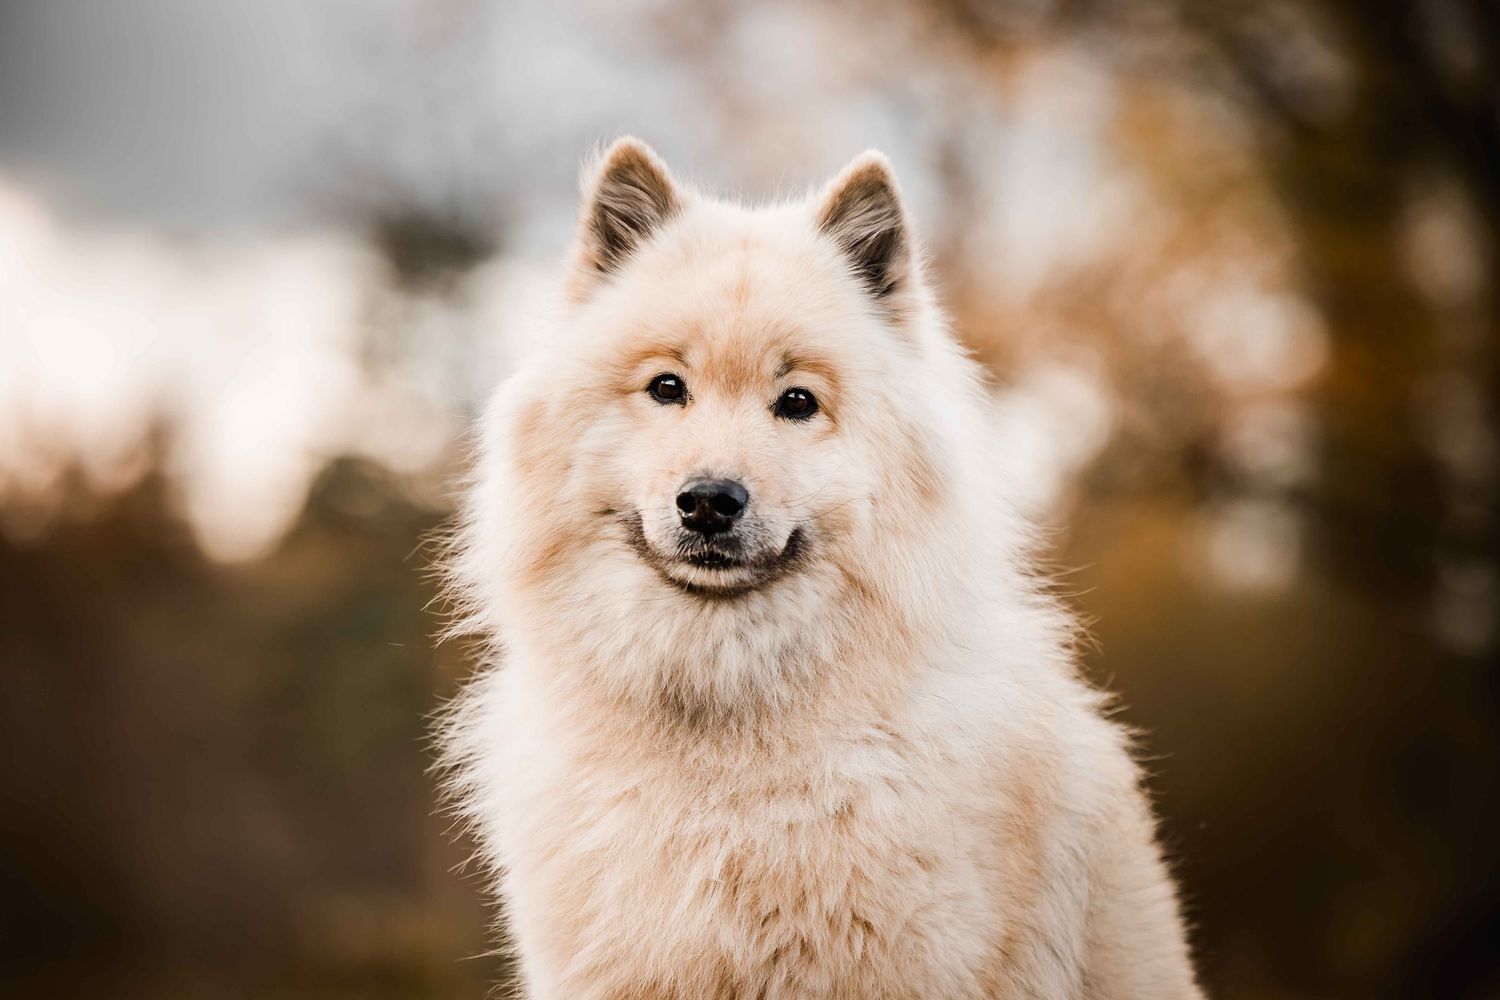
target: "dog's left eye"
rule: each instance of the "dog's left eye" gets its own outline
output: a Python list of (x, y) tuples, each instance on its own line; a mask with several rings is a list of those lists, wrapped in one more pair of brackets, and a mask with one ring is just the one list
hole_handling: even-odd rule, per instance
[(658, 403), (676, 405), (685, 405), (687, 398), (687, 389), (684, 381), (677, 375), (670, 373), (664, 373), (656, 376), (647, 387), (648, 394)]
[(774, 410), (777, 416), (795, 420), (802, 420), (811, 417), (818, 409), (818, 402), (811, 391), (800, 387), (794, 387), (785, 391), (777, 400), (774, 406)]

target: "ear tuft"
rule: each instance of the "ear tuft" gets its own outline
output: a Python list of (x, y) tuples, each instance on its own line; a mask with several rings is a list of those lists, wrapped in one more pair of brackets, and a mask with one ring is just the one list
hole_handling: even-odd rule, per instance
[(584, 206), (579, 238), (581, 264), (599, 273), (613, 272), (658, 229), (681, 211), (681, 197), (665, 165), (649, 146), (633, 136), (618, 139), (603, 155), (584, 188)]
[(849, 260), (854, 270), (875, 298), (883, 299), (905, 286), (910, 276), (911, 249), (904, 211), (890, 163), (882, 154), (872, 150), (858, 156), (831, 182), (822, 196), (817, 221), (820, 231), (833, 240)]

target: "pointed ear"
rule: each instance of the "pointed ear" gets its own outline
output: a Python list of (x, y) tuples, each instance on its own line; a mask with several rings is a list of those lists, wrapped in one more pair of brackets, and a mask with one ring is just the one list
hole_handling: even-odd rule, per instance
[(663, 225), (677, 215), (682, 206), (682, 198), (664, 164), (649, 146), (632, 136), (618, 140), (603, 154), (592, 171), (586, 171), (583, 187), (583, 207), (576, 247), (579, 270), (595, 277), (613, 272)]
[(821, 196), (817, 217), (818, 229), (836, 244), (848, 259), (853, 270), (876, 299), (887, 299), (907, 286), (912, 278), (912, 248), (905, 213), (890, 164), (882, 154), (872, 150), (858, 156), (830, 183)]

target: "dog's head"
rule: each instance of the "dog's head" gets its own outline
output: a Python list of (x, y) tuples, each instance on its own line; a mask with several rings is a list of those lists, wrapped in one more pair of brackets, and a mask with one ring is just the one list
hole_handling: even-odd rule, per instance
[(906, 214), (888, 162), (876, 153), (863, 154), (808, 200), (753, 210), (704, 198), (674, 180), (650, 148), (628, 138), (614, 145), (587, 177), (562, 316), (502, 391), (487, 420), (490, 460), (473, 502), (477, 533), (502, 537), (496, 560), (470, 569), (505, 576), (530, 599), (515, 617), (565, 605), (595, 628), (590, 643), (607, 643), (610, 627), (633, 634), (671, 615), (678, 632), (743, 626), (749, 611), (765, 632), (793, 630), (843, 592), (882, 593), (891, 574), (940, 570), (892, 544), (921, 534), (953, 497), (954, 438), (966, 423), (952, 412), (972, 404), (974, 369), (952, 341), (929, 300)]

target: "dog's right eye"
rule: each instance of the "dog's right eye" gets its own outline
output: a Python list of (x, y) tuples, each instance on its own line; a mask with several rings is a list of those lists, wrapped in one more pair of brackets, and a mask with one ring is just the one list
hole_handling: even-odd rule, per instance
[(669, 373), (664, 373), (655, 377), (647, 387), (648, 394), (657, 402), (666, 405), (685, 405), (687, 398), (687, 389), (685, 383), (679, 376)]

